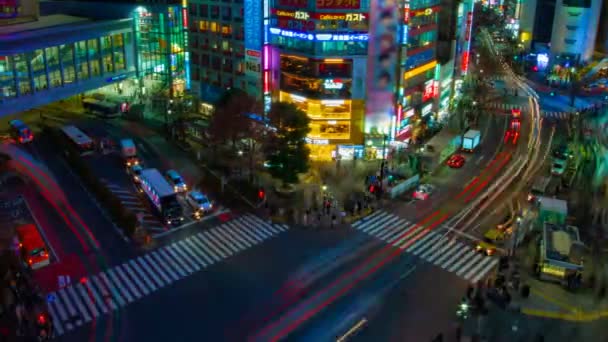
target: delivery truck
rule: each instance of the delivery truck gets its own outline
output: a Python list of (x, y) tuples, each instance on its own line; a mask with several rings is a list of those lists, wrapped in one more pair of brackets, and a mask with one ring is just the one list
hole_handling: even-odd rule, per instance
[(480, 131), (471, 129), (467, 131), (463, 137), (462, 146), (462, 150), (468, 152), (473, 152), (475, 148), (479, 145), (480, 141), (480, 135), (481, 135)]
[(140, 164), (137, 155), (137, 150), (135, 144), (132, 139), (122, 139), (120, 142), (121, 153), (121, 157), (122, 157), (127, 167)]

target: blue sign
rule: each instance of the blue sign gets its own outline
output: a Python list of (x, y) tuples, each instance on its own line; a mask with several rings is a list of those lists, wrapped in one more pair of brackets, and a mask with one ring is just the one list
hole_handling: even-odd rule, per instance
[(56, 296), (53, 294), (48, 294), (46, 297), (47, 304), (48, 303), (54, 303), (56, 300)]
[(262, 12), (262, 5), (260, 0), (245, 0), (244, 5), (244, 22), (245, 44), (245, 48), (258, 51), (261, 51), (263, 43), (262, 28), (263, 17)]
[(313, 35), (313, 34), (301, 32), (286, 30), (278, 28), (270, 28), (269, 30), (271, 34), (284, 36), (285, 37), (291, 37), (300, 39), (314, 41), (312, 40), (321, 41), (368, 41), (369, 37), (367, 33), (353, 34), (333, 34), (329, 33), (317, 34)]
[(426, 63), (434, 58), (434, 49), (430, 48), (414, 55), (410, 56), (407, 57), (405, 65), (407, 71), (408, 70), (409, 70)]

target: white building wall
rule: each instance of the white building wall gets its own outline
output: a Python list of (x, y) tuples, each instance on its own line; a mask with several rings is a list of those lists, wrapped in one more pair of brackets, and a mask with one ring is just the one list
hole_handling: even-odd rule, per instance
[(575, 7), (569, 7), (564, 4), (564, 0), (556, 0), (556, 5), (551, 42), (551, 51), (554, 56), (563, 55), (570, 55), (581, 61), (588, 61), (592, 56), (594, 49), (598, 26), (602, 0), (591, 0), (591, 5), (589, 8)]

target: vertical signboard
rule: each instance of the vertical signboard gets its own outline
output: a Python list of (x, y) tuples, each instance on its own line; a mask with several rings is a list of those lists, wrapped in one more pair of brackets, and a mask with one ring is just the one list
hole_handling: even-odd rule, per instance
[(396, 67), (398, 56), (398, 32), (399, 16), (397, 2), (389, 0), (372, 0), (370, 6), (370, 25), (368, 51), (366, 117), (366, 131), (376, 130), (380, 133), (389, 133), (394, 113), (394, 95), (397, 78)]
[(244, 0), (244, 22), (245, 44), (245, 49), (260, 51), (263, 43), (262, 30), (263, 17), (262, 14), (262, 3), (258, 0)]
[(464, 33), (463, 51), (461, 59), (461, 75), (466, 75), (468, 70), (469, 57), (470, 49), (471, 33), (472, 29), (473, 15), (472, 9), (468, 12), (466, 18)]

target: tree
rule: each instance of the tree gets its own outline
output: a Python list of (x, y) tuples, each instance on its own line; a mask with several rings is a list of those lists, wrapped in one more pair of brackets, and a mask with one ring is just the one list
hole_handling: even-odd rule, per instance
[(293, 104), (283, 102), (279, 102), (272, 105), (271, 109), (268, 116), (273, 131), (268, 134), (264, 150), (266, 156), (269, 173), (275, 178), (281, 180), (284, 185), (297, 183), (298, 179), (298, 174), (308, 171), (309, 165), (309, 149), (306, 145), (305, 139), (310, 131), (309, 124), (310, 120), (307, 115)]
[(251, 97), (244, 91), (236, 88), (233, 88), (226, 91), (221, 97), (215, 107), (215, 110), (211, 118), (209, 128), (209, 132), (212, 142), (216, 144), (223, 144), (231, 141), (233, 148), (239, 139), (248, 137), (250, 133), (251, 121), (247, 117), (248, 114), (257, 112), (258, 104), (256, 100)]

